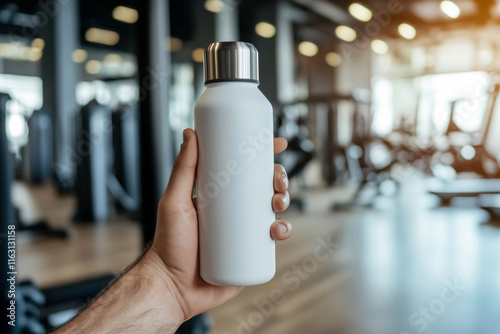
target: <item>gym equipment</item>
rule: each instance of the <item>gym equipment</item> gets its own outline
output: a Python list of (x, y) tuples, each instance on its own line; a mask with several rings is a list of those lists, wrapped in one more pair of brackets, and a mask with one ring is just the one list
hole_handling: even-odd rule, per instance
[(337, 105), (337, 103), (332, 102), (327, 105), (326, 119), (327, 125), (326, 134), (326, 142), (323, 142), (324, 146), (322, 164), (323, 177), (324, 177), (328, 185), (332, 185), (338, 181), (343, 179), (348, 173), (347, 158), (347, 154), (345, 146), (339, 143), (337, 124), (339, 116)]
[(18, 232), (28, 232), (36, 236), (50, 237), (63, 238), (69, 238), (69, 234), (68, 230), (53, 228), (48, 221), (42, 219), (37, 221), (28, 223), (22, 221), (19, 210), (15, 207), (15, 216), (16, 228)]
[(46, 300), (40, 311), (39, 318), (41, 323), (47, 328), (53, 328), (61, 325), (71, 318), (82, 306), (91, 300), (116, 277), (113, 275), (109, 274), (73, 283), (53, 287), (49, 287), (39, 290)]
[(492, 220), (500, 220), (500, 195), (496, 194), (497, 195), (485, 194), (481, 194), (478, 199), (479, 207), (489, 213)]
[[(328, 185), (332, 185), (341, 179), (347, 170), (345, 147), (339, 143), (337, 126), (338, 118), (338, 111), (337, 104), (341, 101), (352, 101), (352, 96), (333, 94), (326, 96), (312, 96), (306, 99), (302, 99), (281, 105), (278, 109), (277, 119), (276, 123), (277, 127), (277, 135), (285, 137), (289, 142), (289, 146), (287, 150), (284, 154), (289, 155), (294, 154), (296, 158), (293, 164), (284, 164), (287, 169), (288, 173), (290, 179), (299, 174), (314, 157), (314, 143), (309, 137), (309, 131), (306, 125), (309, 117), (319, 118), (321, 116), (325, 116), (321, 123), (325, 128), (317, 131), (323, 136), (319, 142), (322, 145), (319, 156), (321, 160), (323, 177)], [(300, 111), (305, 108), (309, 111), (302, 115)], [(326, 112), (324, 115), (319, 113), (326, 108)]]
[[(496, 175), (489, 172), (484, 167), (487, 162), (495, 165), (500, 170), (499, 161), (486, 151), (485, 144), (491, 131), (493, 115), (497, 112), (496, 108), (500, 90), (500, 84), (495, 84), (492, 91), (489, 94), (490, 98), (484, 124), (484, 133), (480, 138), (478, 143), (472, 143), (468, 146), (473, 149), (475, 154), (472, 158), (464, 162), (458, 159), (462, 154), (461, 149), (456, 147), (451, 147), (450, 151), (456, 158), (457, 163), (453, 165), (457, 172), (464, 171), (473, 171), (487, 179), (462, 179), (439, 183), (433, 185), (429, 187), (428, 192), (439, 197), (444, 205), (450, 204), (451, 200), (456, 197), (477, 197), (483, 194), (500, 194), (500, 179), (488, 178)], [(451, 133), (457, 126), (451, 121), (448, 128)]]
[(78, 137), (72, 159), (77, 165), (77, 177), (76, 188), (78, 200), (78, 208), (75, 217), (75, 221), (103, 221), (109, 218), (111, 214), (110, 208), (114, 199), (119, 208), (134, 213), (138, 209), (140, 197), (139, 190), (140, 190), (138, 120), (137, 105), (124, 105), (119, 107), (112, 113), (105, 107), (93, 100), (83, 107), (78, 117), (77, 132)]
[[(371, 132), (370, 100), (361, 94), (346, 95), (338, 94), (332, 94), (324, 96), (313, 96), (306, 99), (292, 102), (281, 106), (279, 110), (277, 125), (278, 135), (282, 135), (287, 139), (286, 128), (296, 128), (294, 137), (290, 140), (289, 150), (299, 156), (297, 163), (290, 169), (289, 177), (293, 177), (297, 173), (302, 170), (313, 157), (313, 143), (307, 138), (308, 131), (305, 125), (306, 121), (305, 117), (291, 117), (287, 114), (287, 110), (293, 111), (300, 106), (307, 106), (311, 112), (317, 114), (320, 107), (326, 108), (325, 127), (322, 141), (323, 145), (321, 154), (323, 171), (323, 175), (328, 185), (345, 180), (347, 175), (360, 179), (356, 192), (352, 200), (346, 203), (337, 203), (333, 205), (333, 209), (344, 209), (360, 205), (366, 205), (361, 202), (361, 193), (369, 186), (375, 186), (378, 194), (382, 183), (388, 180), (398, 183), (390, 176), (389, 172), (393, 165), (398, 162), (396, 158), (392, 156), (389, 144), (385, 139), (374, 136)], [(341, 144), (339, 137), (339, 103), (349, 103), (352, 131), (350, 143)], [(382, 163), (372, 159), (372, 153), (377, 145), (384, 146), (388, 157)], [(293, 118), (293, 122), (288, 121)]]
[(449, 204), (452, 199), (456, 197), (477, 197), (483, 194), (500, 194), (500, 179), (458, 179), (460, 180), (442, 181), (432, 186), (428, 190), (428, 192), (439, 197), (443, 204)]
[[(490, 154), (485, 146), (486, 141), (490, 133), (492, 125), (492, 121), (497, 105), (498, 96), (500, 91), (500, 84), (494, 84), (488, 95), (487, 109), (482, 128), (482, 131), (475, 133), (464, 133), (454, 121), (460, 103), (468, 102), (465, 100), (458, 100), (451, 103), (451, 110), (449, 122), (445, 135), (449, 138), (450, 144), (449, 150), (443, 152), (439, 154), (447, 154), (452, 156), (453, 160), (450, 165), (457, 173), (466, 172), (474, 172), (485, 178), (500, 178), (500, 167), (498, 159)], [(455, 134), (469, 136), (469, 142), (465, 143), (455, 144), (450, 139)]]
[[(53, 328), (61, 325), (71, 318), (85, 304), (96, 297), (100, 291), (115, 279), (115, 275), (104, 275), (99, 277), (94, 278), (74, 283), (67, 284), (55, 287), (50, 287), (39, 290), (35, 287), (31, 285), (38, 293), (41, 306), (38, 311), (38, 316), (39, 322), (46, 328)], [(183, 334), (207, 333), (212, 325), (209, 318), (203, 313), (192, 318), (181, 325), (176, 333)]]
[(20, 328), (16, 328), (15, 333), (43, 334), (46, 330), (46, 328), (40, 320), (40, 312), (45, 303), (45, 297), (31, 281), (25, 281), (18, 284), (18, 289), (16, 299), (17, 308), (16, 313), (16, 322)]
[(52, 129), (52, 122), (50, 114), (46, 108), (42, 108), (42, 109), (34, 111), (28, 121), (29, 133), (28, 149), (30, 181), (36, 184), (39, 184), (51, 179), (52, 175), (53, 148)]
[[(285, 136), (288, 142), (287, 153), (293, 153), (295, 156), (294, 163), (287, 168), (287, 174), (290, 179), (298, 175), (312, 159), (314, 155), (313, 153), (314, 143), (308, 138), (309, 134), (306, 125), (306, 118), (299, 115), (295, 118), (290, 117), (287, 112), (287, 108), (293, 107), (293, 104), (287, 104), (280, 107), (275, 115), (274, 121), (275, 119), (276, 136)], [(295, 131), (291, 136), (287, 133), (285, 129), (289, 129), (293, 127)]]
[(107, 187), (111, 164), (111, 116), (110, 111), (96, 101), (92, 100), (82, 108), (78, 118), (76, 147), (73, 153), (72, 161), (77, 165), (77, 175), (76, 186), (78, 201), (78, 208), (75, 217), (75, 221), (105, 221), (110, 215), (110, 200)]
[(431, 167), (432, 160), (437, 151), (431, 140), (427, 142), (420, 140), (420, 139), (417, 133), (418, 111), (413, 120), (410, 121), (403, 116), (398, 127), (392, 130), (390, 134), (385, 138), (381, 137), (376, 137), (391, 151), (392, 155), (399, 165), (408, 166), (418, 169), (429, 175), (432, 172)]
[[(398, 162), (397, 158), (393, 156), (394, 152), (391, 151), (391, 147), (385, 139), (376, 136), (372, 134), (371, 129), (372, 120), (369, 99), (361, 100), (357, 99), (353, 96), (354, 106), (352, 116), (352, 135), (351, 142), (346, 149), (346, 155), (349, 166), (356, 164), (357, 168), (360, 172), (361, 180), (359, 183), (354, 195), (350, 201), (343, 203), (334, 203), (332, 210), (343, 210), (352, 208), (356, 206), (369, 207), (373, 206), (373, 198), (368, 201), (362, 199), (362, 192), (369, 187), (376, 188), (376, 196), (381, 194), (381, 187), (384, 182), (391, 181), (395, 183), (398, 189), (399, 183), (391, 177), (390, 172), (393, 166)], [(374, 153), (376, 149), (383, 149), (387, 155), (379, 162)], [(361, 108), (362, 103), (369, 107)]]
[(112, 112), (113, 140), (113, 148), (114, 156), (113, 167), (114, 175), (110, 175), (108, 187), (120, 208), (130, 212), (135, 212), (138, 208), (140, 199), (139, 144), (138, 106), (134, 104), (132, 105), (122, 105)]
[[(30, 130), (32, 148), (30, 150), (30, 158), (28, 159), (31, 165), (32, 172), (31, 173), (35, 180), (42, 182), (51, 175), (51, 164), (52, 162), (50, 153), (52, 145), (50, 127), (51, 129), (50, 121), (45, 113), (34, 116), (31, 123), (34, 128)], [(12, 221), (16, 226), (16, 232), (28, 232), (34, 235), (39, 236), (66, 238), (68, 237), (68, 232), (62, 229), (56, 229), (43, 219), (39, 221), (31, 222), (24, 222), (20, 217), (19, 209), (12, 207), (5, 211), (12, 215)], [(1, 152), (1, 156), (6, 157), (4, 163), (11, 164), (13, 169), (15, 163), (14, 154), (9, 151), (9, 141), (7, 137), (4, 124), (2, 135), (2, 139), (5, 152)], [(6, 94), (0, 94), (2, 102), (0, 104), (1, 116), (5, 125), (5, 119), (7, 114), (6, 102), (11, 98)], [(13, 181), (14, 177), (10, 172), (5, 172), (5, 177), (9, 178), (2, 184), (10, 187)], [(6, 200), (11, 201), (10, 189), (5, 188), (6, 194), (1, 196)], [(43, 137), (47, 135), (49, 139)], [(32, 152), (39, 150), (39, 152)]]
[[(282, 137), (286, 138), (288, 142), (288, 146), (286, 151), (276, 157), (276, 162), (285, 166), (289, 180), (296, 178), (300, 178), (301, 173), (314, 156), (313, 153), (314, 145), (309, 138), (309, 133), (306, 124), (306, 118), (293, 112), (298, 105), (291, 103), (292, 104), (282, 105), (276, 109), (277, 111), (274, 115), (275, 133), (275, 137)], [(296, 207), (300, 210), (305, 210), (305, 203), (301, 197), (291, 197), (289, 206)]]

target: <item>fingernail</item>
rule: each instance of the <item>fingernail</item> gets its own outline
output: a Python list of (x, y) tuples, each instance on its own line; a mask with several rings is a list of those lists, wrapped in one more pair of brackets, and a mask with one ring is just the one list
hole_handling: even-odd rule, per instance
[(188, 141), (189, 139), (189, 134), (187, 130), (184, 130), (183, 133), (183, 141), (184, 143)]
[(283, 195), (280, 195), (280, 197), (282, 201), (284, 206), (286, 207), (287, 203), (288, 203), (288, 199), (287, 196)]
[(286, 224), (281, 223), (280, 222), (279, 227), (280, 234), (285, 234), (288, 230), (288, 226), (287, 228)]
[(286, 188), (287, 189), (288, 189), (289, 183), (287, 175), (283, 173), (281, 176), (281, 178)]

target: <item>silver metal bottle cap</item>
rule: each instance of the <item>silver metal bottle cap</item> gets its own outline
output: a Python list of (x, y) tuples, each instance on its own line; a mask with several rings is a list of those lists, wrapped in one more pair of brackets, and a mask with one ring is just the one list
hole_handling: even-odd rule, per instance
[(205, 84), (223, 81), (245, 81), (259, 83), (258, 70), (258, 51), (252, 44), (244, 42), (217, 42), (209, 45), (204, 53)]

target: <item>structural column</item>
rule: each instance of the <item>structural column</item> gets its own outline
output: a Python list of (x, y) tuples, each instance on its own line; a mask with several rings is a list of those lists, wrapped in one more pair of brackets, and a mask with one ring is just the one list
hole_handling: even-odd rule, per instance
[(73, 139), (74, 133), (73, 117), (78, 108), (76, 100), (76, 86), (78, 81), (77, 66), (72, 59), (72, 53), (77, 48), (79, 31), (78, 0), (60, 1), (51, 0), (43, 4), (43, 16), (41, 20), (40, 35), (45, 39), (45, 46), (41, 64), (42, 68), (43, 92), (44, 107), (51, 111), (54, 123), (54, 170), (60, 188), (69, 188), (73, 186), (73, 180), (77, 162), (71, 160), (71, 152), (74, 145)]
[(139, 19), (137, 23), (137, 54), (139, 73), (140, 115), (141, 187), (142, 212), (141, 219), (144, 243), (148, 242), (153, 238), (156, 225), (157, 204), (168, 182), (175, 155), (173, 144), (172, 130), (169, 123), (168, 114), (169, 93), (171, 73), (171, 64), (170, 55), (165, 49), (165, 44), (169, 35), (169, 2), (164, 0), (149, 0), (139, 2)]
[(224, 0), (224, 5), (223, 10), (216, 14), (215, 25), (215, 38), (217, 42), (228, 41), (239, 41), (239, 22), (238, 18), (239, 8), (239, 0)]
[(290, 4), (284, 1), (278, 2), (276, 29), (277, 27), (276, 38), (276, 56), (278, 60), (276, 69), (277, 73), (277, 93), (278, 101), (282, 103), (287, 103), (293, 101), (295, 98), (295, 77), (294, 54), (294, 41), (293, 28), (294, 14)]

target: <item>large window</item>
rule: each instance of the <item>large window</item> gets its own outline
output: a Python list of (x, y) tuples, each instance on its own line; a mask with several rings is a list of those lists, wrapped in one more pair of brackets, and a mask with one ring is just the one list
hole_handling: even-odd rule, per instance
[(462, 131), (469, 132), (481, 131), (487, 107), (487, 93), (489, 86), (489, 75), (485, 72), (467, 72), (461, 73), (430, 75), (424, 76), (418, 79), (420, 94), (420, 98), (418, 110), (417, 131), (420, 136), (426, 137), (437, 134), (443, 134), (446, 130), (449, 123), (451, 110), (452, 102), (457, 101), (453, 119), (455, 123)]

